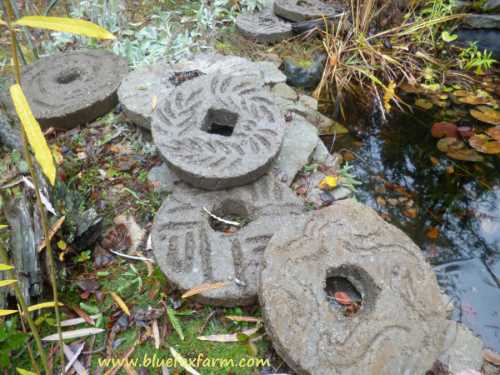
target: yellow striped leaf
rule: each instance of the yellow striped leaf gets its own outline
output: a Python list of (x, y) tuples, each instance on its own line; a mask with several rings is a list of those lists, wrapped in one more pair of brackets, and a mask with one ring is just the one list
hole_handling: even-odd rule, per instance
[(4, 264), (0, 264), (0, 271), (6, 271), (14, 269), (14, 267), (10, 265)]
[(0, 309), (0, 317), (14, 314), (18, 312), (18, 310), (4, 310)]
[[(33, 305), (28, 307), (28, 311), (30, 312), (38, 310), (44, 308), (50, 308), (55, 307), (55, 302), (53, 301), (49, 301), (51, 302), (38, 303), (40, 304)], [(60, 306), (65, 306), (61, 303), (57, 304)]]
[(26, 16), (17, 20), (14, 25), (26, 26), (28, 27), (46, 29), (56, 31), (64, 32), (101, 39), (115, 39), (115, 36), (103, 28), (91, 22), (83, 20), (61, 17), (35, 16)]
[(0, 287), (3, 287), (11, 285), (16, 283), (18, 281), (14, 279), (7, 279), (5, 280), (0, 280)]
[(32, 114), (29, 104), (19, 84), (15, 84), (10, 87), (10, 92), (16, 111), (25, 131), (28, 141), (32, 148), (36, 158), (43, 172), (47, 177), (52, 186), (55, 184), (56, 170), (51, 152), (48, 146), (39, 124)]
[(117, 294), (113, 292), (111, 292), (111, 296), (112, 298), (115, 302), (122, 310), (126, 315), (130, 316), (130, 312), (127, 306), (120, 296)]

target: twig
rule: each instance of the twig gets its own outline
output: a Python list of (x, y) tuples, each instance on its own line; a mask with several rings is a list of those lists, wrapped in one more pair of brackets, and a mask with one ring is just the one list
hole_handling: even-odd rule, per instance
[(201, 208), (210, 216), (216, 220), (223, 223), (234, 226), (241, 226), (241, 224), (239, 222), (226, 220), (217, 216), (209, 211), (206, 207)]
[(123, 257), (128, 259), (137, 260), (155, 263), (155, 262), (153, 259), (139, 256), (135, 256), (124, 254), (114, 250), (110, 249), (109, 251), (114, 254), (118, 256)]

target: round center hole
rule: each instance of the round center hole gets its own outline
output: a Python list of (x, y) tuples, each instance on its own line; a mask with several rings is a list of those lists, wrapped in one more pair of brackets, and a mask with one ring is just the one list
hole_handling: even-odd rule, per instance
[(213, 230), (225, 233), (233, 233), (239, 230), (250, 222), (248, 210), (243, 202), (231, 199), (225, 200), (217, 206), (210, 212), (208, 220), (210, 225)]
[(346, 316), (350, 316), (356, 314), (360, 309), (363, 302), (361, 293), (356, 288), (346, 277), (338, 276), (331, 276), (326, 279), (325, 293), (326, 291), (327, 298), (333, 308), (342, 312)]
[(80, 78), (80, 72), (77, 70), (71, 70), (64, 72), (59, 75), (56, 80), (59, 84), (67, 84), (72, 82)]

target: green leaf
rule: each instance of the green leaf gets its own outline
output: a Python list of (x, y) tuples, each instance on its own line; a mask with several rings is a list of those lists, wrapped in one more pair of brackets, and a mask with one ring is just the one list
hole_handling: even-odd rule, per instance
[(21, 368), (16, 368), (17, 372), (21, 375), (36, 375), (35, 373)]
[(456, 34), (451, 34), (447, 31), (443, 31), (441, 34), (441, 37), (444, 42), (448, 43), (453, 41), (457, 39), (458, 37), (458, 35)]
[(0, 271), (6, 271), (14, 269), (14, 267), (10, 265), (4, 264), (0, 264)]
[(0, 317), (3, 316), (11, 315), (16, 313), (19, 311), (17, 310), (6, 310), (0, 309)]
[(190, 366), (189, 362), (179, 353), (172, 347), (170, 347), (170, 351), (174, 359), (178, 362), (180, 366), (184, 368), (189, 374), (194, 375), (200, 375), (194, 368)]
[(18, 281), (14, 279), (7, 279), (5, 280), (0, 280), (0, 287), (10, 286), (11, 285), (16, 283)]
[(55, 185), (56, 169), (54, 164), (53, 157), (39, 124), (32, 114), (29, 104), (19, 84), (15, 84), (10, 87), (10, 93), (17, 113), (26, 135), (27, 139), (31, 146), (38, 162), (43, 172), (47, 177), (51, 185)]
[(173, 327), (179, 336), (182, 341), (184, 340), (184, 334), (179, 319), (176, 317), (175, 312), (171, 307), (167, 307), (167, 314), (170, 321)]
[(103, 28), (91, 22), (83, 20), (60, 17), (36, 16), (28, 16), (20, 18), (13, 25), (17, 25), (50, 30), (70, 33), (100, 39), (115, 39), (115, 36)]

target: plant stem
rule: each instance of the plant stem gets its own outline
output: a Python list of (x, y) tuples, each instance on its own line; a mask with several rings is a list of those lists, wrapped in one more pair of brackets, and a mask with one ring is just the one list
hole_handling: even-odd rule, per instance
[[(17, 282), (14, 285), (14, 291), (20, 307), (22, 312), (22, 316), (21, 319), (25, 319), (29, 326), (39, 353), (42, 362), (42, 366), (46, 374), (50, 375), (47, 358), (46, 354), (43, 348), (38, 330), (32, 319), (30, 315), (20, 288)], [(0, 261), (5, 264), (10, 264), (8, 256), (6, 251), (2, 243), (0, 243)], [(7, 271), (7, 274), (10, 279), (17, 279), (17, 278), (13, 271)]]
[[(59, 301), (57, 287), (55, 266), (49, 233), (49, 227), (46, 212), (41, 197), (40, 190), (40, 186), (30, 153), (24, 128), (21, 125), (21, 134), (23, 149), (23, 154), (24, 158), (27, 163), (35, 188), (36, 199), (40, 214), (44, 236), (45, 245), (46, 249), (50, 280), (52, 287), (55, 314), (56, 318), (57, 330), (59, 338), (59, 351), (61, 366), (64, 370), (64, 360), (63, 341), (60, 321)], [(15, 75), (17, 84), (21, 85), (21, 79), (20, 66), (17, 54), (16, 41), (16, 36), (15, 31), (12, 26), (13, 16), (11, 5), (9, 0), (4, 0), (4, 5), (7, 15), (7, 23), (11, 38), (11, 48), (15, 69)]]

